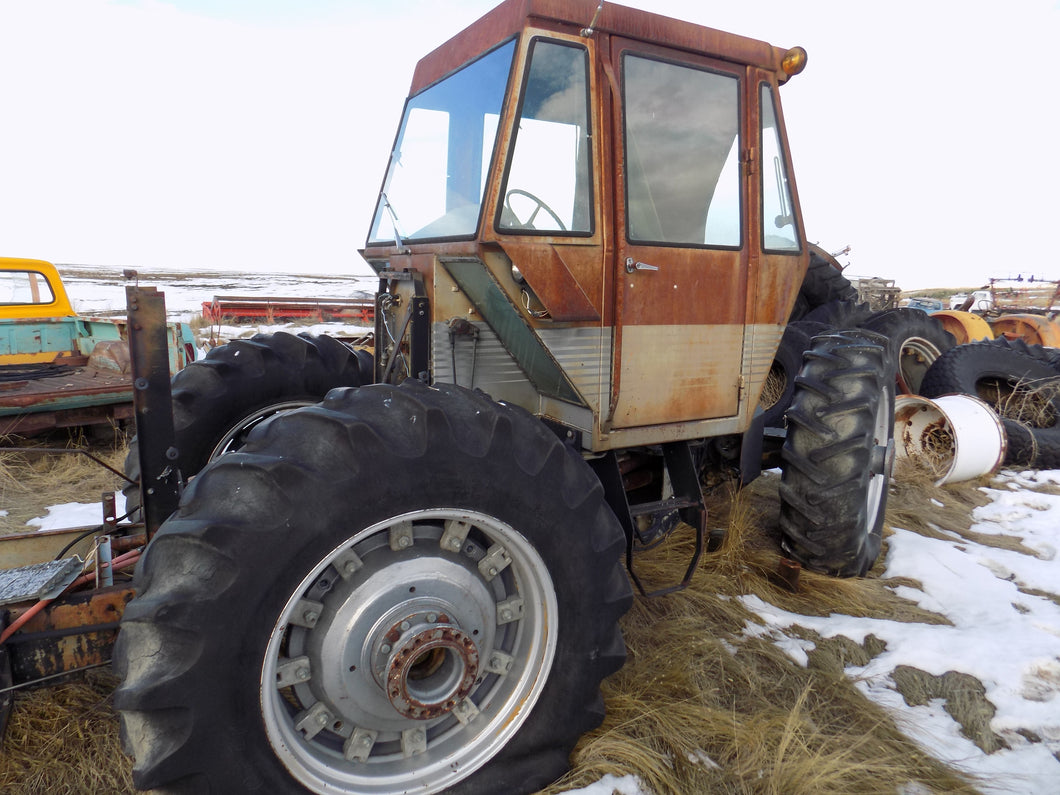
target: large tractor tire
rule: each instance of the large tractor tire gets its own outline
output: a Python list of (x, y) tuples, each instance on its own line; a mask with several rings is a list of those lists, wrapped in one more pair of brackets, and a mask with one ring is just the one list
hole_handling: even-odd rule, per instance
[(1028, 346), (1018, 341), (995, 340), (958, 346), (940, 357), (928, 372), (922, 385), (922, 394), (927, 397), (937, 397), (955, 393), (976, 396), (992, 406), (1002, 420), (1008, 441), (1004, 463), (1010, 466), (1031, 466), (1044, 469), (1060, 468), (1060, 373), (1048, 358), (1049, 354), (1038, 346)]
[(820, 305), (809, 312), (802, 318), (803, 322), (823, 323), (835, 329), (841, 330), (859, 327), (872, 314), (868, 303), (859, 303), (849, 300), (838, 300), (828, 302)]
[(412, 378), (403, 383), (332, 391), (322, 403), (276, 416), (256, 427), (241, 450), (216, 459), (191, 482), (177, 511), (153, 538), (136, 572), (137, 595), (125, 611), (114, 660), (122, 682), (115, 694), (127, 749), (135, 756), (134, 781), (139, 788), (185, 793), (530, 793), (565, 773), (575, 741), (604, 718), (599, 683), (623, 664), (626, 650), (617, 623), (633, 601), (623, 564), (624, 535), (599, 482), (581, 457), (527, 412), (454, 386), (428, 387)]
[(836, 301), (857, 301), (858, 292), (844, 275), (835, 259), (821, 248), (811, 244), (809, 264), (807, 271), (789, 319), (789, 323), (804, 318), (808, 313), (821, 305)]
[(942, 323), (921, 310), (913, 308), (895, 308), (871, 314), (860, 326), (888, 338), (889, 355), (896, 364), (897, 390), (902, 394), (918, 394), (921, 384), (928, 369), (944, 352), (954, 347), (956, 343), (954, 336), (945, 329)]
[(780, 521), (785, 552), (810, 569), (837, 576), (862, 576), (871, 568), (880, 552), (888, 483), (894, 459), (894, 366), (888, 355), (886, 339), (870, 332), (850, 331), (815, 338), (796, 383), (796, 392), (787, 416), (787, 436), (782, 452), (781, 508)]
[[(369, 384), (373, 375), (372, 358), (366, 351), (352, 349), (332, 337), (279, 332), (274, 334), (258, 334), (247, 340), (236, 340), (211, 350), (204, 359), (191, 363), (172, 378), (172, 391), (175, 446), (180, 453), (176, 460), (182, 479), (186, 480), (195, 475), (211, 460), (241, 447), (251, 429), (271, 415), (319, 402), (331, 388)], [(138, 442), (134, 436), (125, 463), (125, 474), (133, 481), (139, 481), (140, 469)], [(129, 485), (124, 490), (127, 511), (135, 513), (140, 503), (140, 485)]]
[(992, 344), (1005, 348), (1011, 349), (1024, 355), (1049, 363), (1060, 376), (1060, 349), (1048, 347), (1037, 344), (1028, 344), (1024, 339), (1010, 339), (1006, 337), (999, 337), (992, 340)]

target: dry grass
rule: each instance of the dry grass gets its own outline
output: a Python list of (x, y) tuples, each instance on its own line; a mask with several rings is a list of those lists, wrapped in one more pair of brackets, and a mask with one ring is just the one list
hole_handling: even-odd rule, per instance
[(118, 738), (117, 721), (108, 699), (116, 681), (108, 671), (92, 671), (74, 681), (33, 691), (22, 691), (17, 695), (0, 758), (0, 791), (8, 795), (84, 795), (132, 793), (131, 767), (121, 750)]
[[(665, 597), (638, 600), (622, 622), (630, 655), (626, 666), (603, 684), (608, 713), (604, 725), (584, 737), (574, 752), (572, 773), (543, 792), (550, 795), (595, 781), (607, 773), (637, 775), (655, 795), (687, 795), (691, 793), (760, 793), (764, 795), (832, 792), (893, 793), (914, 781), (926, 792), (975, 792), (974, 784), (927, 755), (900, 732), (888, 714), (865, 698), (844, 673), (845, 666), (866, 663), (884, 647), (871, 636), (860, 646), (844, 638), (824, 639), (803, 631), (817, 645), (803, 668), (767, 639), (746, 637), (744, 627), (759, 621), (736, 597), (750, 593), (794, 614), (823, 615), (835, 612), (897, 620), (943, 623), (942, 619), (897, 596), (875, 572), (861, 580), (838, 580), (802, 571), (796, 592), (778, 577), (776, 477), (764, 477), (738, 495), (722, 489), (710, 500), (710, 527), (727, 530), (721, 549), (705, 555), (688, 590)], [(108, 702), (114, 682), (105, 672), (92, 672), (76, 683), (18, 694), (0, 764), (0, 791), (7, 793), (131, 793), (130, 762), (119, 752), (116, 717)], [(903, 473), (891, 500), (891, 521), (922, 533), (969, 532), (971, 508), (987, 501), (972, 483), (934, 489), (928, 475)], [(87, 499), (102, 488), (85, 473), (73, 474), (71, 457), (46, 464), (6, 458), (0, 474), (6, 493), (28, 497), (31, 492), (45, 492), (44, 504), (59, 503), (58, 490)], [(680, 579), (691, 553), (691, 541), (679, 533), (672, 540), (636, 557), (637, 571), (648, 584), (668, 584)], [(911, 670), (903, 693), (908, 700), (952, 696), (956, 684), (919, 680)], [(986, 737), (971, 708), (960, 713), (970, 735)], [(942, 499), (946, 508), (929, 505), (932, 498)]]
[[(871, 636), (860, 646), (844, 638), (819, 639), (807, 667), (800, 666), (768, 640), (745, 637), (743, 628), (759, 620), (735, 598), (750, 592), (788, 611), (815, 614), (838, 612), (920, 621), (940, 619), (893, 595), (878, 578), (838, 580), (802, 572), (797, 593), (786, 589), (774, 574), (779, 559), (766, 515), (758, 510), (771, 487), (763, 483), (732, 502), (725, 545), (703, 561), (689, 590), (660, 599), (638, 599), (623, 624), (630, 656), (625, 667), (604, 684), (608, 715), (603, 726), (586, 736), (576, 749), (572, 774), (544, 792), (557, 793), (573, 786), (584, 786), (607, 773), (635, 773), (655, 795), (695, 793), (749, 793), (896, 792), (907, 782), (918, 782), (930, 792), (975, 792), (973, 784), (927, 755), (899, 731), (888, 715), (863, 697), (842, 671), (847, 665), (866, 664), (884, 645)], [(645, 579), (673, 577), (687, 559), (688, 545), (668, 544), (651, 553), (657, 560), (640, 562)]]
[[(0, 517), (0, 533), (27, 531), (26, 520), (44, 515), (45, 507), (72, 502), (84, 502), (101, 499), (102, 492), (120, 490), (123, 484), (121, 478), (81, 454), (73, 452), (62, 454), (33, 452), (37, 448), (45, 447), (72, 450), (89, 447), (88, 439), (74, 435), (19, 443), (22, 452), (0, 452), (0, 508), (7, 513)], [(95, 441), (91, 445), (91, 453), (120, 471), (125, 457), (125, 438), (116, 429), (106, 442)], [(0, 437), (0, 446), (14, 446), (9, 444)]]

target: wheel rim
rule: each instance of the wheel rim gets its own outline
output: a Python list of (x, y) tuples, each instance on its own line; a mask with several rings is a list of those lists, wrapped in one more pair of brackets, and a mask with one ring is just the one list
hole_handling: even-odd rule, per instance
[(941, 356), (941, 352), (935, 344), (923, 337), (911, 337), (904, 340), (899, 352), (897, 371), (898, 388), (905, 394), (918, 394), (924, 377), (931, 365)]
[(869, 469), (870, 476), (866, 493), (866, 536), (873, 533), (882, 510), (895, 455), (895, 445), (892, 432), (894, 408), (886, 393), (877, 402), (874, 426), (874, 449)]
[(438, 792), (465, 778), (492, 758), (522, 725), (542, 691), (552, 665), (557, 634), (558, 605), (546, 565), (531, 544), (513, 528), (493, 517), (471, 511), (439, 509), (413, 512), (389, 519), (357, 533), (319, 561), (291, 594), (269, 638), (260, 681), (260, 701), (267, 737), (274, 752), (297, 780), (312, 791), (369, 793)]
[(305, 399), (286, 401), (267, 406), (250, 413), (235, 423), (217, 443), (206, 461), (212, 461), (228, 453), (236, 451), (244, 446), (247, 436), (254, 427), (272, 416), (310, 405), (314, 405), (317, 401)]

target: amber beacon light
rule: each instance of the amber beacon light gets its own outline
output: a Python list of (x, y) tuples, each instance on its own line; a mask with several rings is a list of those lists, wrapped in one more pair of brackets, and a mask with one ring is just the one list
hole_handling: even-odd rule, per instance
[(808, 57), (806, 50), (801, 47), (795, 47), (788, 50), (784, 56), (781, 65), (783, 72), (789, 77), (795, 76), (803, 71), (807, 63)]

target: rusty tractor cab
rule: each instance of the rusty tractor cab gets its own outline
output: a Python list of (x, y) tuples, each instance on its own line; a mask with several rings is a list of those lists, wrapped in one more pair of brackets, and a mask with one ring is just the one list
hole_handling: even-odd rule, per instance
[[(666, 594), (681, 584), (640, 582), (632, 553), (679, 528), (698, 538), (686, 583), (702, 548), (705, 523), (701, 481), (721, 472), (755, 478), (764, 452), (780, 447), (783, 552), (804, 565), (841, 575), (862, 575), (877, 557), (892, 449), (894, 372), (881, 338), (863, 331), (815, 337), (795, 386), (786, 431), (765, 437), (758, 400), (810, 261), (783, 123), (778, 89), (805, 65), (806, 53), (594, 0), (508, 0), (418, 63), (363, 254), (379, 276), (374, 357), (362, 382), (345, 349), (320, 339), (281, 335), (224, 345), (172, 383), (177, 442), (166, 451), (174, 468), (190, 474), (194, 419), (219, 414), (218, 394), (243, 395), (247, 421), (221, 439), (145, 552), (114, 653), (123, 681), (116, 693), (139, 787), (231, 791), (531, 793), (562, 775), (577, 738), (602, 720), (598, 685), (625, 661), (618, 621), (632, 601), (631, 577), (640, 590)], [(336, 385), (319, 404), (305, 396)]]

